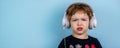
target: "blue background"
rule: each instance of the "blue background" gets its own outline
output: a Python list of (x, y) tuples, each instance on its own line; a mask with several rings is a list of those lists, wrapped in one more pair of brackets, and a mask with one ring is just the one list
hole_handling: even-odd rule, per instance
[(71, 4), (75, 2), (84, 2), (90, 5), (93, 9), (96, 15), (96, 17), (98, 21), (98, 26), (94, 30), (90, 30), (89, 29), (88, 34), (94, 37), (98, 38), (101, 43), (103, 47), (104, 48), (120, 48), (120, 0), (0, 0), (0, 48), (57, 48), (58, 45), (62, 39), (63, 38), (71, 34), (71, 30), (69, 29), (67, 29), (63, 30), (62, 23), (62, 18), (65, 11), (67, 7)]

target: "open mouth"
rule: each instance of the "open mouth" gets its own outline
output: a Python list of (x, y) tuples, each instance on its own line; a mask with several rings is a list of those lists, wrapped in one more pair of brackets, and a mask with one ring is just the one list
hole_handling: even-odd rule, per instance
[(82, 31), (84, 29), (82, 27), (78, 27), (77, 29), (78, 31)]

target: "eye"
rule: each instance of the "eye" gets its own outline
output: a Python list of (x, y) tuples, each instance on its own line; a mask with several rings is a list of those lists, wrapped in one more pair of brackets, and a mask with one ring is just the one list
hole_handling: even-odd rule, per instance
[(83, 21), (87, 21), (87, 19), (80, 19)]
[(79, 19), (73, 19), (75, 20), (71, 20), (73, 21), (77, 21)]

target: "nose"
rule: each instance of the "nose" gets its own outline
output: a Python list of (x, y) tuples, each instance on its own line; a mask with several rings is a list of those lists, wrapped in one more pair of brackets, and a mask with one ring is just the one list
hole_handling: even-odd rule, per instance
[(81, 24), (83, 23), (79, 20), (77, 24), (79, 26), (83, 25)]

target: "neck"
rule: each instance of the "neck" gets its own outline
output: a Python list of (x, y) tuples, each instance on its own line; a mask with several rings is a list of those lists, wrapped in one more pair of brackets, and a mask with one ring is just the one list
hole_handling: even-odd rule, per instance
[(88, 39), (88, 37), (87, 33), (81, 34), (76, 34), (74, 33), (71, 35), (79, 39)]

